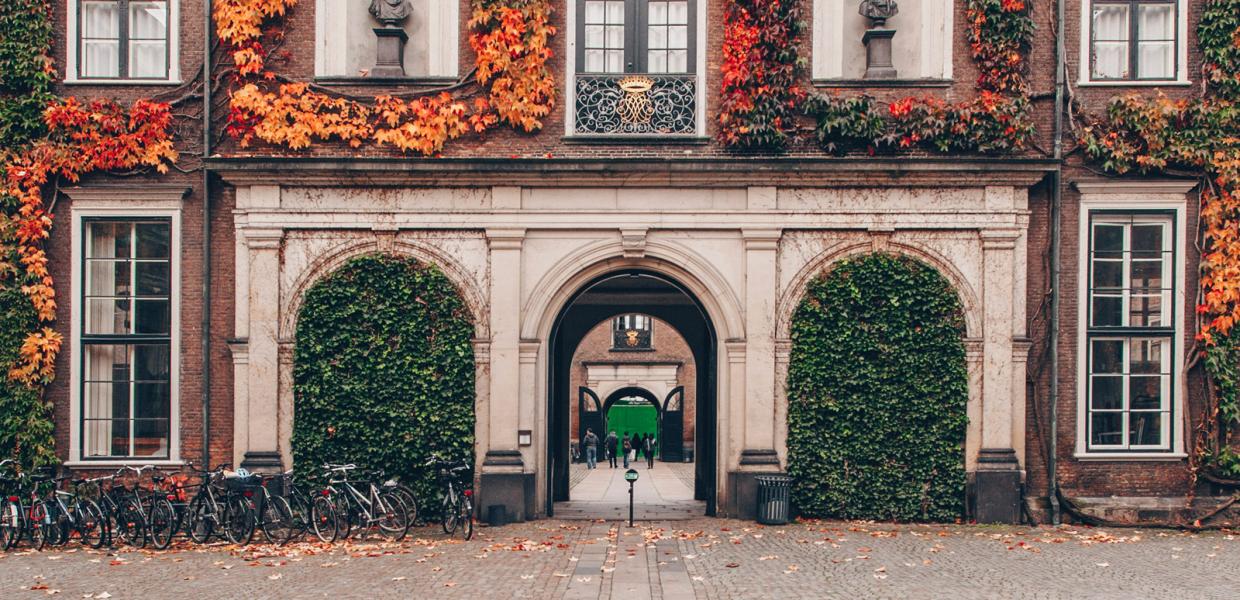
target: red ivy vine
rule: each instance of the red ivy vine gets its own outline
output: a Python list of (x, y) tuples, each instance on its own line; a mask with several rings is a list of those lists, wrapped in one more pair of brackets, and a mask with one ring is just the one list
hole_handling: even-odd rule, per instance
[(469, 132), (482, 133), (501, 121), (526, 132), (538, 130), (553, 106), (555, 82), (547, 64), (552, 54), (548, 44), (556, 29), (550, 24), (552, 10), (548, 0), (474, 0), (470, 22), (470, 44), (476, 54), (474, 85), (459, 94), (446, 92), (425, 95), (407, 100), (384, 95), (366, 103), (312, 90), (307, 83), (286, 83), (270, 88), (277, 76), (266, 68), (270, 51), (263, 41), (277, 39), (283, 35), (279, 22), (298, 0), (223, 0), (216, 5), (214, 17), (219, 37), (228, 45), (238, 74), (238, 87), (231, 92), (227, 131), (245, 147), (255, 139), (294, 150), (306, 149), (316, 141), (341, 141), (357, 148), (368, 141), (426, 155), (438, 154), (447, 142)]
[(867, 95), (807, 94), (801, 86), (804, 60), (798, 56), (803, 28), (798, 0), (734, 0), (725, 13), (725, 35), (719, 139), (725, 146), (744, 149), (782, 150), (796, 128), (797, 109), (815, 119), (814, 133), (820, 146), (830, 152), (923, 149), (938, 152), (1000, 152), (1022, 149), (1033, 132), (1025, 73), (1028, 51), (1034, 26), (1025, 0), (968, 0), (965, 8), (971, 53), (979, 69), (977, 98), (954, 104), (934, 97), (905, 97), (883, 106)]

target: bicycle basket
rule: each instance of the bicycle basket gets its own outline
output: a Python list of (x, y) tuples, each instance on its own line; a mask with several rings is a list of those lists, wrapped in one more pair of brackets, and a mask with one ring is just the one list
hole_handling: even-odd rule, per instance
[(261, 485), (261, 479), (256, 475), (246, 475), (248, 476), (226, 477), (224, 480), (225, 488), (230, 491), (242, 491), (246, 489), (250, 489)]

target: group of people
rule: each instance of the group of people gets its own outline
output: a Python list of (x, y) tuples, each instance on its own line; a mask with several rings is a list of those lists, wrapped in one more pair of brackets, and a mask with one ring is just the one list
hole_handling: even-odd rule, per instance
[(597, 468), (598, 448), (602, 444), (610, 468), (617, 468), (618, 456), (623, 458), (623, 468), (629, 468), (631, 461), (635, 462), (639, 456), (644, 456), (647, 463), (647, 468), (653, 468), (656, 449), (656, 438), (651, 434), (644, 433), (640, 435), (634, 433), (631, 437), (628, 431), (622, 437), (618, 437), (615, 431), (611, 431), (603, 441), (588, 427), (585, 435), (581, 441), (581, 445), (585, 450), (586, 461), (588, 470)]

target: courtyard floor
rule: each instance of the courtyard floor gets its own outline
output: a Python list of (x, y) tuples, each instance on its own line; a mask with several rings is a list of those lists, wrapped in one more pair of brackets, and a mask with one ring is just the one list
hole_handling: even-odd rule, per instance
[(248, 598), (619, 598), (953, 598), (1236, 598), (1240, 583), (1240, 537), (1229, 532), (1189, 533), (1131, 529), (898, 525), (852, 522), (805, 522), (771, 528), (733, 520), (702, 518), (668, 522), (642, 522), (631, 529), (618, 522), (544, 520), (479, 530), (473, 541), (449, 540), (434, 528), (418, 528), (406, 542), (356, 541), (332, 546), (298, 542), (285, 547), (180, 546), (168, 551), (94, 551), (78, 549), (0, 554), (0, 598)]

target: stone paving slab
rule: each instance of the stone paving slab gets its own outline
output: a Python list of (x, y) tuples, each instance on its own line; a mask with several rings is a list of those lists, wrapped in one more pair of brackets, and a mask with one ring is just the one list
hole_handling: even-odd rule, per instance
[(300, 543), (285, 547), (184, 546), (172, 551), (125, 551), (110, 553), (80, 549), (0, 553), (0, 598), (246, 598), (572, 598), (665, 599), (688, 598), (1051, 598), (1240, 598), (1240, 536), (1226, 531), (1195, 534), (1139, 529), (1118, 529), (895, 525), (846, 522), (808, 522), (770, 528), (735, 520), (700, 518), (688, 521), (640, 523), (630, 530), (624, 523), (546, 520), (479, 530), (473, 542), (449, 539), (432, 528), (421, 528), (405, 543), (366, 541), (335, 545)]

